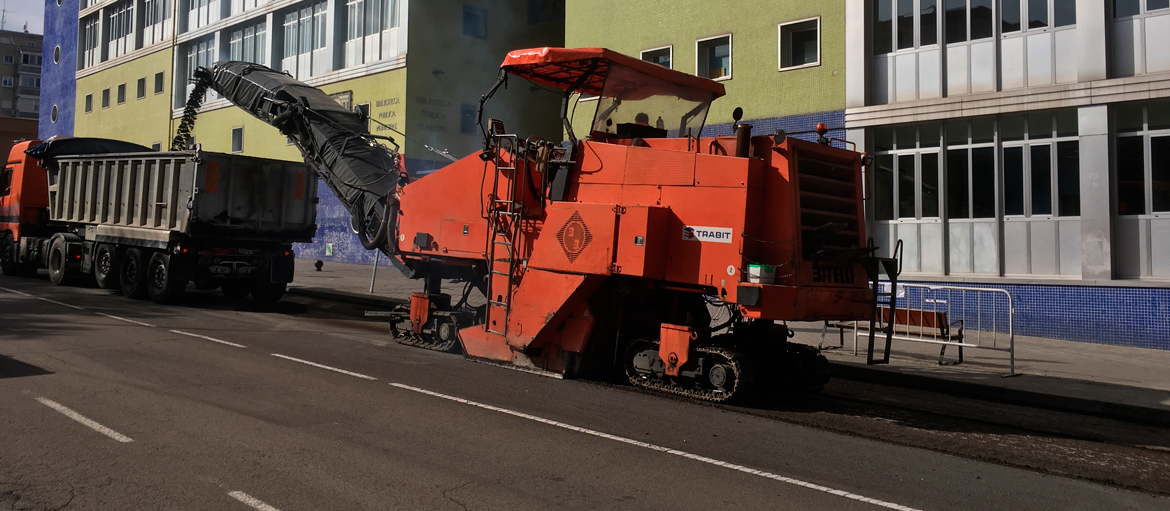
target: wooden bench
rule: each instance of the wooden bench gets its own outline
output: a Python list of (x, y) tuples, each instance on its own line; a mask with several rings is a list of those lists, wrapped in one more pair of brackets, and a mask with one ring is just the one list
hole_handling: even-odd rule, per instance
[[(953, 324), (949, 322), (945, 311), (939, 311), (916, 309), (897, 309), (894, 318), (895, 334), (898, 327), (905, 327), (909, 329), (911, 334), (916, 334), (915, 327), (921, 332), (924, 340), (937, 340), (943, 342), (963, 342), (963, 324), (961, 320)], [(869, 324), (864, 322), (837, 322), (825, 321), (825, 328), (822, 332), (822, 343), (827, 329), (831, 327), (839, 329), (840, 343), (839, 348), (844, 346), (844, 329), (850, 329), (869, 330)], [(944, 357), (948, 346), (944, 344), (941, 348), (939, 358), (939, 365), (961, 364), (963, 360), (963, 347), (958, 345), (958, 362), (947, 362)], [(890, 309), (882, 307), (883, 323), (890, 323)], [(957, 332), (952, 332), (952, 327), (957, 325)]]

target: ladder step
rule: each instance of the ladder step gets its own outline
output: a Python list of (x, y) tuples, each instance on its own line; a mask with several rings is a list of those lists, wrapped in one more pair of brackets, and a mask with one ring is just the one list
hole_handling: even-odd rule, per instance
[(506, 245), (510, 246), (514, 244), (513, 243), (504, 241), (493, 241), (494, 244)]
[(494, 275), (510, 276), (512, 274), (505, 272), (501, 272), (492, 270), (494, 271), (490, 272)]
[(505, 302), (494, 301), (490, 301), (488, 302), (492, 305), (507, 307), (509, 304)]

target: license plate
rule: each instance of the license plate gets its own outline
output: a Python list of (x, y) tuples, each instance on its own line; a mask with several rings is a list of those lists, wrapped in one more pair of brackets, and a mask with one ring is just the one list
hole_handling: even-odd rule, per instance
[(229, 274), (233, 273), (233, 268), (226, 266), (211, 266), (207, 268), (211, 274)]

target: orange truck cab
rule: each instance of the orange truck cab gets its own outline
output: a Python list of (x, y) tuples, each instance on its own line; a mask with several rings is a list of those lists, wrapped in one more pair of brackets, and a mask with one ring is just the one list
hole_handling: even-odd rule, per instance
[(24, 274), (35, 272), (36, 267), (33, 262), (21, 262), (18, 257), (21, 240), (24, 236), (45, 236), (49, 203), (46, 172), (40, 161), (26, 154), (25, 150), (40, 143), (39, 140), (20, 142), (14, 145), (0, 174), (0, 256), (2, 256), (3, 273), (7, 275)]

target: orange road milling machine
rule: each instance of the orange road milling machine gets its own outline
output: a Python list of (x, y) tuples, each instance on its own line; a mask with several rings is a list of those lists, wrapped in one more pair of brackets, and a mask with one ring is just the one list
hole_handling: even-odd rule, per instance
[[(480, 99), (477, 121), (483, 134), (483, 150), (411, 182), (393, 140), (369, 134), (368, 120), (343, 108), (322, 92), (260, 65), (226, 61), (196, 73), (196, 87), (175, 144), (181, 144), (208, 87), (291, 137), (305, 157), (353, 214), (353, 225), (366, 248), (384, 251), (406, 276), (423, 280), (422, 290), (389, 316), (398, 342), (440, 350), (462, 349), (468, 356), (566, 376), (624, 374), (634, 386), (720, 403), (759, 389), (819, 390), (828, 381), (827, 362), (815, 348), (790, 342), (786, 321), (855, 320), (873, 322), (880, 270), (896, 278), (896, 260), (878, 258), (865, 233), (863, 190), (864, 154), (832, 146), (818, 125), (819, 143), (793, 139), (780, 130), (773, 136), (752, 136), (750, 125), (737, 123), (735, 137), (700, 136), (711, 102), (724, 94), (724, 85), (602, 49), (536, 48), (508, 53), (495, 86)], [(483, 107), (511, 75), (563, 92), (560, 114), (568, 141), (558, 142), (509, 134), (502, 120), (483, 121)], [(597, 96), (596, 112), (588, 134), (575, 134), (568, 112), (574, 95)], [(467, 282), (459, 301), (439, 289), (443, 278)], [(472, 287), (488, 298), (480, 308), (467, 305)]]

